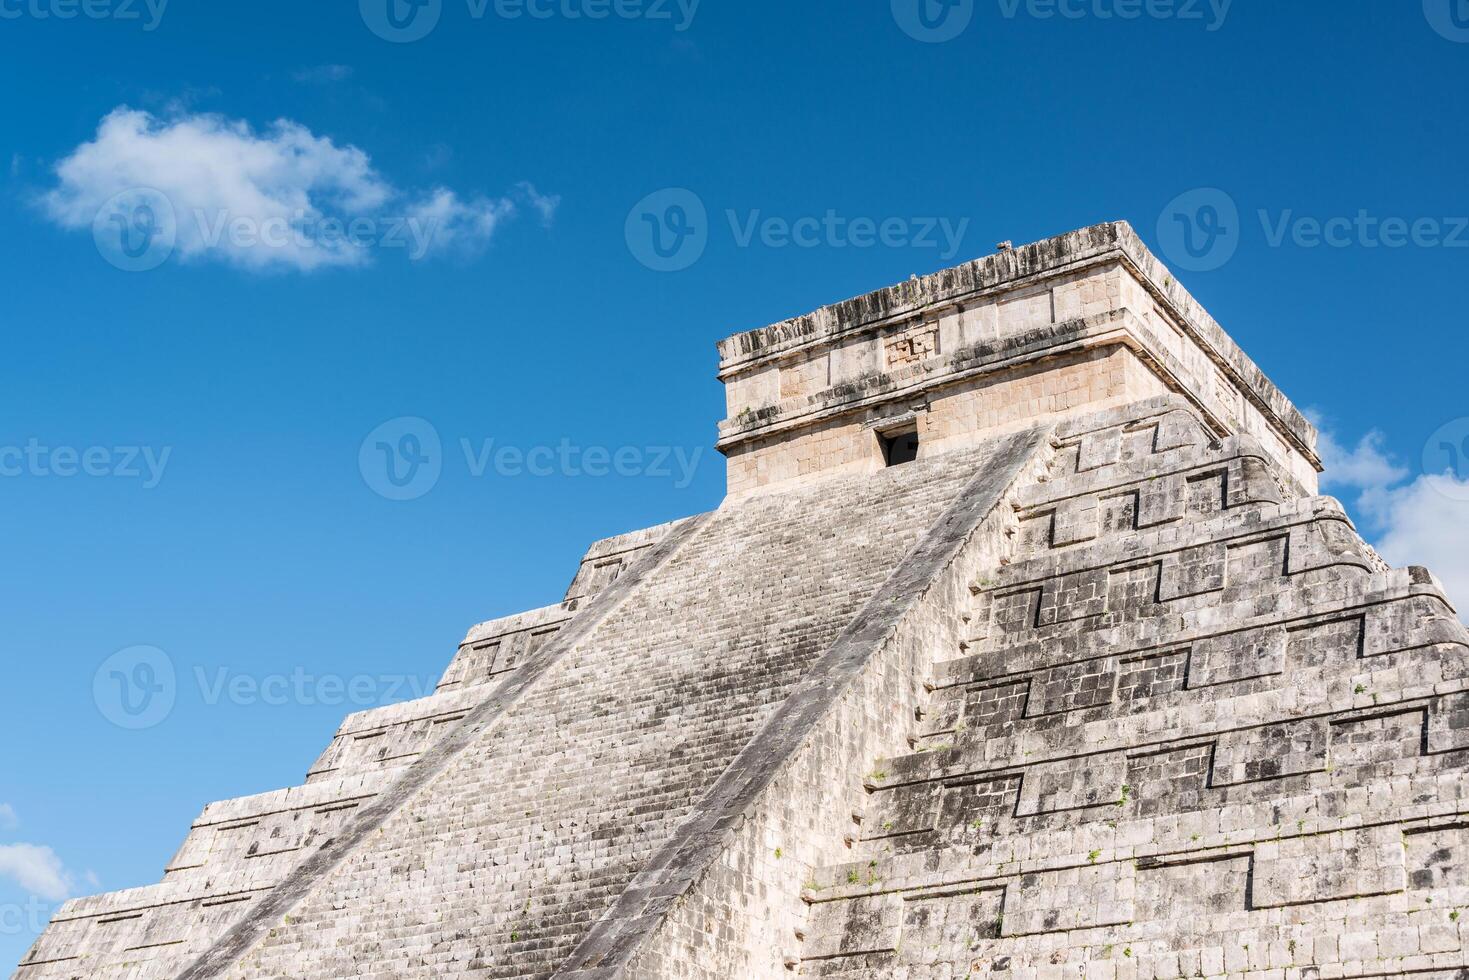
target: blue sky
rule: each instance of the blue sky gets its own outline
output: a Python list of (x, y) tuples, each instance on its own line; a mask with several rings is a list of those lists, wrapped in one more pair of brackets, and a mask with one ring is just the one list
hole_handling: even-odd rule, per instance
[[(712, 344), (722, 336), (1018, 243), (1115, 217), (1129, 219), (1270, 376), (1328, 426), (1340, 493), (1391, 558), (1423, 560), (1468, 588), (1469, 408), (1463, 395), (1466, 331), (1469, 4), (1462, 0), (1177, 0), (941, 0), (846, 3), (454, 0), (399, 12), (399, 43), (381, 0), (325, 3), (93, 0), (87, 16), (70, 0), (0, 0), (0, 269), (0, 403), (0, 640), (8, 669), (0, 709), (11, 750), (0, 776), (0, 960), (16, 961), (60, 897), (154, 882), (204, 802), (296, 784), (349, 709), (319, 678), (372, 678), (365, 701), (394, 700), (435, 679), (470, 623), (558, 600), (589, 540), (716, 507), (724, 475), (711, 441), (723, 405)], [(175, 695), (158, 717), (121, 716), (107, 694), (112, 670), (172, 667)], [(379, 443), (428, 467), (373, 471)], [(238, 679), (289, 684), (233, 697), (216, 689)], [(656, 245), (640, 215), (663, 216)]]

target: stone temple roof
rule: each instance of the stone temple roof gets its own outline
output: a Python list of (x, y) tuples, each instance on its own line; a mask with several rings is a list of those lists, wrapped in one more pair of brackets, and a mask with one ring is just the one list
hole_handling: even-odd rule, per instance
[[(410, 977), (721, 980), (802, 976), (849, 980), (1080, 977), (1463, 977), (1469, 965), (1459, 911), (1469, 900), (1469, 637), (1430, 571), (1386, 567), (1331, 498), (1315, 496), (1315, 431), (1120, 222), (1018, 249), (723, 342), (720, 358), (731, 409), (719, 435), (730, 464), (730, 495), (717, 510), (592, 544), (561, 603), (472, 627), (432, 696), (350, 715), (300, 786), (205, 806), (159, 884), (67, 902), (16, 972), (18, 980)], [(918, 458), (892, 454), (897, 434)]]

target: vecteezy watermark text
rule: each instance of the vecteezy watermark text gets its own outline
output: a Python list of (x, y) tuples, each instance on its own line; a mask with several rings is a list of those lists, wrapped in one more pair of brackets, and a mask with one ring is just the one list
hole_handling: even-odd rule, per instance
[[(691, 27), (702, 0), (464, 0), (465, 12), (470, 20), (481, 21), (491, 16), (504, 21), (530, 20), (541, 21), (557, 20), (578, 21), (634, 20), (670, 24), (675, 32), (685, 32)], [(380, 38), (395, 43), (409, 43), (421, 40), (434, 31), (445, 14), (445, 0), (359, 0), (359, 11), (366, 26)]]
[[(821, 214), (791, 217), (766, 214), (758, 208), (744, 213), (728, 208), (722, 215), (736, 248), (863, 249), (878, 247), (934, 250), (942, 261), (952, 260), (961, 251), (971, 219), (930, 216), (902, 217), (845, 216), (830, 208)], [(702, 257), (709, 244), (714, 227), (702, 198), (686, 188), (666, 188), (646, 196), (631, 209), (625, 221), (625, 239), (632, 255), (647, 268), (662, 272), (680, 271), (691, 267)]]
[(140, 23), (143, 31), (150, 32), (156, 30), (163, 19), (169, 0), (0, 0), (0, 20), (57, 20), (66, 21), (80, 18), (92, 20), (109, 20)]
[(1354, 216), (1317, 217), (1297, 214), (1290, 208), (1275, 214), (1261, 209), (1259, 217), (1270, 247), (1280, 247), (1288, 240), (1299, 248), (1329, 247), (1334, 248), (1469, 248), (1469, 217), (1418, 217), (1376, 216), (1363, 209)]
[(564, 438), (555, 445), (520, 446), (497, 445), (495, 439), (489, 437), (476, 444), (461, 438), (460, 444), (470, 476), (481, 477), (492, 471), (496, 476), (546, 478), (556, 476), (602, 478), (611, 476), (671, 480), (674, 489), (685, 489), (691, 484), (703, 453), (703, 447), (651, 446), (579, 446)]
[[(564, 437), (554, 444), (520, 445), (505, 444), (492, 437), (479, 439), (461, 438), (457, 443), (469, 478), (630, 478), (671, 481), (673, 489), (683, 490), (692, 483), (703, 456), (704, 447), (579, 445)], [(445, 453), (439, 431), (424, 418), (398, 417), (375, 427), (361, 443), (358, 454), (359, 472), (369, 489), (388, 500), (405, 501), (423, 497), (437, 485), (445, 466)]]
[(342, 217), (327, 215), (303, 208), (288, 214), (262, 216), (235, 214), (226, 209), (209, 210), (197, 208), (179, 212), (167, 196), (153, 188), (139, 187), (120, 192), (101, 205), (93, 221), (93, 240), (101, 257), (122, 271), (141, 272), (158, 268), (176, 253), (188, 257), (207, 253), (248, 254), (263, 265), (275, 260), (300, 264), (351, 261), (373, 249), (402, 250), (414, 262), (423, 259), (434, 246), (442, 228), (437, 218), (424, 214)]
[(340, 706), (369, 707), (404, 700), (424, 698), (433, 693), (436, 685), (431, 679), (412, 675), (359, 675), (313, 674), (298, 666), (290, 672), (259, 676), (222, 667), (209, 671), (196, 665), (193, 675), (204, 704), (214, 706), (224, 703), (240, 706)]
[[(195, 665), (190, 675), (200, 701), (207, 706), (346, 706), (364, 708), (429, 696), (437, 688), (433, 678), (406, 674), (355, 674), (315, 673), (298, 666), (286, 672), (256, 673), (225, 667), (207, 668)], [(116, 652), (100, 665), (93, 677), (93, 700), (102, 716), (120, 728), (142, 731), (159, 725), (171, 715), (179, 699), (179, 674), (170, 655), (154, 646), (132, 646)]]
[[(1265, 244), (1271, 248), (1295, 247), (1305, 249), (1328, 248), (1340, 249), (1469, 248), (1469, 216), (1423, 216), (1411, 217), (1375, 214), (1366, 209), (1358, 209), (1355, 214), (1327, 216), (1308, 215), (1289, 208), (1280, 210), (1258, 209), (1255, 215)], [(1217, 188), (1199, 188), (1180, 195), (1163, 208), (1156, 231), (1162, 251), (1173, 264), (1190, 271), (1210, 271), (1222, 267), (1234, 256), (1249, 229), (1233, 196)]]
[(232, 215), (227, 211), (221, 210), (210, 213), (197, 209), (191, 212), (205, 247), (216, 248), (226, 244), (236, 248), (351, 248), (362, 249), (375, 248), (404, 249), (412, 260), (422, 259), (428, 252), (438, 229), (438, 221), (420, 216), (401, 216), (381, 218), (361, 216), (347, 219), (314, 215), (299, 209), (294, 215), (265, 218)]
[[(1103, 21), (1166, 20), (1201, 23), (1208, 32), (1219, 31), (1224, 25), (1235, 0), (992, 0), (997, 4), (1000, 16), (1008, 21), (1024, 17), (1041, 21), (1090, 19)], [(974, 17), (979, 0), (890, 0), (893, 18), (902, 31), (914, 39), (926, 43), (942, 43), (956, 39), (967, 31)]]
[(1022, 15), (1041, 20), (1055, 19), (1078, 20), (1086, 19), (1107, 20), (1171, 20), (1202, 23), (1207, 31), (1214, 32), (1223, 27), (1235, 0), (997, 0), (1003, 17), (1013, 20)]
[(154, 489), (161, 482), (172, 454), (172, 447), (132, 446), (49, 446), (32, 437), (23, 445), (0, 446), (0, 478), (51, 478), (66, 479), (78, 477), (130, 479), (140, 480), (143, 489)]
[(24, 902), (0, 904), (0, 936), (40, 935), (54, 912), (54, 907), (37, 896), (31, 895)]

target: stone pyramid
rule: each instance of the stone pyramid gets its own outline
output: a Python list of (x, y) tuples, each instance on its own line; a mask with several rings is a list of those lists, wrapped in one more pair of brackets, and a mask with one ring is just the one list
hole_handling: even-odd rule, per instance
[(432, 697), (349, 716), (302, 786), (206, 806), (158, 885), (68, 902), (16, 972), (18, 980), (409, 977), (669, 980), (1251, 977), (1469, 977), (1469, 815), (1460, 813), (1469, 753), (1469, 638), (1428, 570), (1387, 568), (1318, 485), (1314, 430), (1136, 238), (1121, 222), (1013, 250), (724, 341), (719, 352), (730, 407), (717, 444), (729, 459), (729, 496), (717, 511), (593, 544), (561, 604), (473, 627)]

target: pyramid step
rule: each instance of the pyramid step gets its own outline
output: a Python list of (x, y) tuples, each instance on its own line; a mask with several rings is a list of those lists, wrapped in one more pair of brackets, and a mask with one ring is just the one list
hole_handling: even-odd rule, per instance
[(1182, 450), (1166, 461), (1156, 457), (1025, 487), (1018, 493), (1016, 503), (1020, 525), (1018, 555), (1032, 559), (1056, 551), (1161, 527), (1208, 520), (1221, 513), (1252, 506), (1279, 504), (1286, 498), (1257, 443), (1249, 437), (1233, 437), (1218, 451), (1203, 449)]
[(355, 713), (346, 718), (327, 748), (311, 767), (307, 777), (307, 783), (342, 778), (351, 774), (397, 768), (407, 765), (431, 747), (487, 696), (484, 688), (470, 687)]
[(1289, 504), (1244, 508), (1218, 518), (1132, 536), (1124, 546), (1100, 546), (1055, 553), (1006, 565), (972, 585), (975, 596), (965, 627), (964, 644), (971, 649), (995, 639), (1060, 635), (1113, 626), (1128, 620), (1188, 611), (1259, 595), (1274, 583), (1333, 581), (1344, 576), (1361, 578), (1386, 569), (1356, 534), (1339, 503), (1331, 498), (1311, 498)]
[(1024, 783), (1021, 799), (1039, 805), (1050, 797), (1088, 799), (1090, 804), (1110, 802), (1138, 761), (1157, 753), (1197, 749), (1206, 756), (1209, 785), (1218, 786), (1323, 767), (1365, 739), (1360, 725), (1387, 715), (1412, 716), (1428, 756), (1469, 747), (1469, 651), (1459, 648), (1457, 658), (1427, 656), (1416, 650), (1396, 662), (1376, 664), (1357, 674), (1346, 674), (1336, 665), (1299, 672), (1290, 686), (1227, 697), (1213, 696), (1122, 717), (1095, 710), (1090, 720), (1053, 717), (957, 733), (953, 739), (921, 751), (878, 761), (863, 782), (870, 792), (892, 792), (916, 784), (937, 784), (1011, 775)]
[(1334, 618), (1364, 617), (1364, 657), (1406, 648), (1427, 629), (1437, 642), (1463, 642), (1466, 633), (1434, 577), (1424, 569), (1410, 567), (1325, 583), (1261, 583), (1253, 592), (1205, 608), (1150, 610), (1154, 615), (1136, 616), (1115, 625), (1066, 636), (1009, 635), (990, 638), (964, 656), (936, 663), (929, 687), (939, 689), (1070, 665), (1118, 653), (1134, 654), (1190, 644), (1208, 638), (1279, 626), (1295, 631)]
[[(185, 841), (167, 867), (165, 881), (254, 867), (257, 863), (290, 866), (325, 840), (382, 790), (392, 778), (389, 772), (366, 772), (340, 778), (209, 804), (194, 822)], [(278, 880), (284, 872), (259, 871), (265, 878)]]
[(172, 976), (208, 943), (223, 933), (275, 884), (261, 879), (250, 872), (238, 872), (191, 880), (172, 881), (68, 901), (58, 910), (45, 932), (20, 965), (17, 976), (23, 980), (51, 977), (71, 977), (109, 975), (101, 972), (103, 964), (149, 963), (145, 976)]
[[(1312, 789), (1273, 801), (1199, 812), (1174, 820), (1132, 813), (1112, 822), (1022, 835), (998, 831), (983, 845), (955, 838), (940, 849), (837, 865), (815, 871), (803, 896), (811, 906), (800, 948), (808, 975), (866, 976), (861, 971), (942, 965), (936, 954), (972, 956), (974, 970), (1035, 968), (1057, 951), (1094, 945), (1089, 955), (1105, 960), (1104, 947), (1131, 948), (1131, 959), (1210, 947), (1190, 940), (1215, 935), (1215, 944), (1242, 955), (1240, 937), (1283, 924), (1296, 945), (1330, 939), (1332, 920), (1339, 935), (1354, 933), (1334, 910), (1369, 900), (1370, 929), (1377, 934), (1414, 921), (1428, 946), (1394, 948), (1395, 955), (1412, 956), (1460, 950), (1456, 911), (1469, 899), (1469, 829), (1463, 801), (1469, 775), (1460, 772), (1395, 775), (1358, 806), (1361, 791), (1346, 785), (1330, 791)], [(1398, 800), (1435, 799), (1405, 814)]]
[(972, 738), (997, 738), (1125, 718), (1125, 729), (1134, 730), (1144, 716), (1162, 710), (1193, 709), (1222, 699), (1308, 685), (1314, 693), (1302, 703), (1318, 700), (1321, 693), (1359, 684), (1367, 690), (1400, 689), (1406, 681), (1376, 676), (1399, 667), (1416, 669), (1418, 686), (1457, 680), (1464, 672), (1469, 635), (1438, 596), (1423, 593), (1366, 605), (1312, 606), (1312, 615), (1278, 621), (1240, 616), (1228, 626), (1180, 632), (1163, 642), (1140, 640), (1137, 633), (1074, 649), (1035, 647), (1006, 656), (982, 655), (945, 667), (919, 722), (913, 747), (929, 751), (968, 732)]

